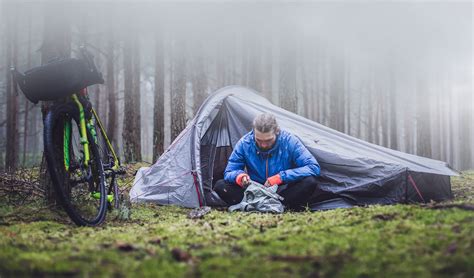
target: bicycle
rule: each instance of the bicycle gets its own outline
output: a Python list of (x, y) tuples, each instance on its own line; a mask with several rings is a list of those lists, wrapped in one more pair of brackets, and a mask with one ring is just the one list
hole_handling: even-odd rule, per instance
[(89, 99), (87, 87), (91, 85), (104, 83), (102, 76), (94, 64), (93, 57), (85, 48), (81, 47), (82, 59), (68, 58), (54, 61), (47, 64), (22, 73), (12, 68), (13, 78), (27, 98), (34, 103), (41, 101), (53, 101), (52, 105), (44, 118), (44, 149), (47, 165), (58, 203), (62, 206), (73, 222), (80, 226), (95, 226), (103, 223), (108, 209), (118, 208), (120, 196), (117, 183), (116, 176), (124, 171), (101, 122)]

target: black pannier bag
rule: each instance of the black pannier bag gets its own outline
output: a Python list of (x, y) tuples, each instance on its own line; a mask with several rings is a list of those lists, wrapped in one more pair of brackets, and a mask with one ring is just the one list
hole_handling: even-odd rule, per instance
[(36, 104), (40, 101), (51, 101), (66, 97), (78, 92), (88, 86), (96, 84), (103, 84), (104, 82), (101, 74), (94, 68), (89, 67), (86, 61), (80, 59), (70, 58), (55, 61), (32, 69), (22, 74), (17, 71), (13, 71), (14, 77), (20, 88), (27, 98), (32, 102)]

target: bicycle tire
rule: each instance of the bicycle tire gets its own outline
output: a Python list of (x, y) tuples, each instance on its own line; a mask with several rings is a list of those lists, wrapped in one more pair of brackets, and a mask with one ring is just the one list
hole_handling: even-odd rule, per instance
[[(89, 167), (94, 170), (90, 170), (85, 186), (89, 186), (89, 191), (92, 186), (101, 193), (96, 203), (94, 203), (91, 217), (86, 216), (81, 205), (75, 205), (73, 202), (74, 197), (70, 190), (72, 182), (70, 179), (71, 172), (64, 167), (64, 140), (61, 135), (64, 130), (64, 124), (67, 120), (79, 127), (79, 110), (74, 103), (63, 103), (52, 106), (45, 119), (44, 124), (44, 143), (45, 153), (48, 169), (57, 198), (58, 203), (62, 206), (68, 215), (74, 223), (80, 226), (95, 226), (99, 225), (105, 220), (107, 203), (104, 171), (97, 146), (93, 138), (88, 129), (86, 131), (88, 138), (91, 156)], [(68, 143), (68, 152), (72, 153), (71, 144)], [(91, 196), (87, 198), (93, 199)]]

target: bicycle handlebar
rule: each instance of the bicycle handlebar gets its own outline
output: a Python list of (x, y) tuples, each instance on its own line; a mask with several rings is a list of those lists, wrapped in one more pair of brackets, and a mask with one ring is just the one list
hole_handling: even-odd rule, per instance
[(93, 59), (94, 57), (86, 48), (83, 44), (81, 47), (80, 45), (80, 52), (82, 57), (85, 61), (92, 72), (95, 72), (100, 75), (100, 78), (103, 79), (102, 74), (103, 73), (99, 72), (95, 64)]

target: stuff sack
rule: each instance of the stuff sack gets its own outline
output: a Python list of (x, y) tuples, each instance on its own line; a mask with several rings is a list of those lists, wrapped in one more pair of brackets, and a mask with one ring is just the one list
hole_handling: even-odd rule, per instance
[(275, 213), (284, 213), (284, 207), (282, 203), (283, 197), (282, 197), (276, 193), (278, 186), (276, 185), (269, 187), (267, 187), (257, 182), (251, 181), (250, 185), (247, 188), (244, 193), (244, 197), (240, 203), (229, 207), (228, 209), (230, 212), (239, 210), (240, 211), (268, 212)]
[(68, 58), (52, 62), (32, 69), (22, 74), (17, 71), (13, 72), (14, 78), (27, 99), (36, 104), (40, 101), (51, 101), (70, 96), (91, 85), (104, 83), (102, 76), (95, 68), (91, 68), (84, 60), (72, 58)]

